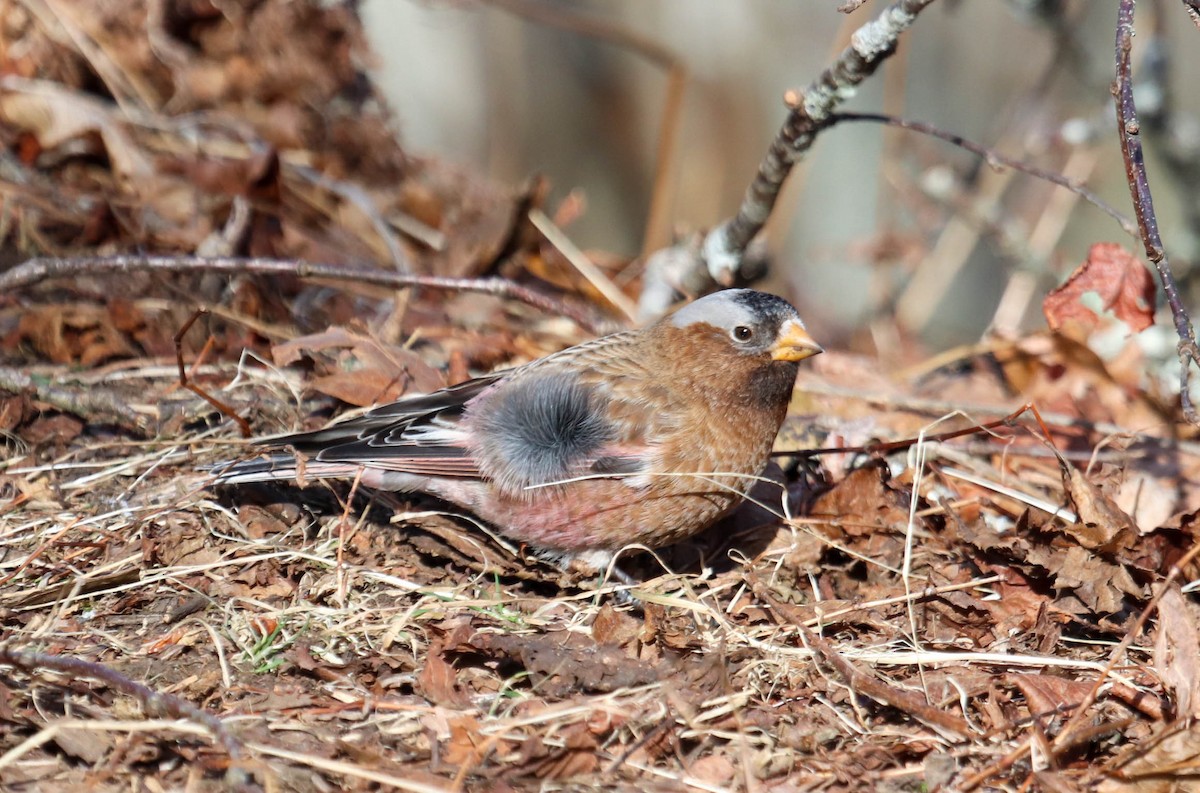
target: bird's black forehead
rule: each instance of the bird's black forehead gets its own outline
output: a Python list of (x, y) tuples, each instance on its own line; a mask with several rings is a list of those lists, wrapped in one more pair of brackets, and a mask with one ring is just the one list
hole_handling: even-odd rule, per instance
[(746, 290), (738, 290), (735, 299), (755, 315), (761, 319), (780, 323), (789, 318), (795, 317), (797, 312), (793, 306), (785, 300), (773, 294), (748, 289)]

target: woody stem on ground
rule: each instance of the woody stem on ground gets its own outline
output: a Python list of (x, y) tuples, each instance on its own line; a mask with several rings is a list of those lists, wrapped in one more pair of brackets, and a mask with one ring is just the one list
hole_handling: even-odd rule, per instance
[(51, 278), (108, 273), (120, 274), (138, 272), (202, 272), (235, 275), (239, 274), (292, 275), (300, 278), (321, 279), (336, 283), (355, 282), (398, 289), (411, 287), (489, 294), (522, 302), (552, 315), (569, 318), (591, 333), (611, 331), (613, 323), (581, 305), (502, 278), (454, 278), (348, 267), (334, 264), (250, 257), (153, 256), (128, 254), (103, 257), (77, 257), (71, 258), (39, 257), (31, 258), (0, 274), (0, 293), (34, 284)]
[(0, 645), (0, 664), (33, 673), (40, 669), (53, 671), (72, 679), (89, 679), (98, 681), (139, 701), (149, 717), (163, 716), (190, 721), (206, 729), (224, 749), (231, 761), (226, 779), (234, 790), (262, 790), (252, 782), (244, 766), (247, 758), (243, 744), (230, 730), (225, 722), (217, 716), (174, 694), (156, 691), (106, 666), (79, 658), (41, 652), (4, 643)]
[(1177, 350), (1181, 365), (1180, 382), (1182, 411), (1187, 422), (1200, 426), (1200, 418), (1192, 402), (1189, 390), (1191, 364), (1200, 364), (1200, 353), (1190, 318), (1182, 304), (1159, 232), (1145, 166), (1132, 84), (1131, 57), (1135, 0), (1119, 0), (1116, 30), (1116, 80), (1114, 92), (1120, 142), (1138, 226), (1147, 257), (1158, 273), (1179, 339)]

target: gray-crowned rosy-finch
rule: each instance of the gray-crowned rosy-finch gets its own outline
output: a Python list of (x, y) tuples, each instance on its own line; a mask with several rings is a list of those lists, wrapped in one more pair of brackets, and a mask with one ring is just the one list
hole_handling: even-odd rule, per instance
[(659, 548), (700, 532), (740, 503), (763, 469), (786, 412), (799, 361), (821, 352), (793, 307), (777, 296), (746, 289), (730, 289), (701, 298), (646, 328), (605, 336), (511, 369), (496, 372), (429, 394), (404, 398), (323, 430), (261, 439), (260, 445), (295, 451), (214, 467), (217, 485), (291, 479), (302, 469), (306, 478), (361, 476), (362, 485), (381, 489), (425, 492), (470, 511), (511, 539), (563, 560), (579, 557), (598, 565), (627, 543)]

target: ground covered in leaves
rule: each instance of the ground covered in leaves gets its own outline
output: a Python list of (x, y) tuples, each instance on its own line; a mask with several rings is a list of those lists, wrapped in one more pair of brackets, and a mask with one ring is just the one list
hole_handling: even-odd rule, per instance
[[(580, 788), (678, 790), (1185, 790), (1196, 766), (1200, 642), (1194, 596), (1200, 447), (1147, 375), (1143, 351), (1124, 331), (1146, 326), (1152, 301), (1139, 263), (1117, 246), (1101, 245), (1044, 307), (1051, 331), (951, 352), (896, 373), (853, 354), (830, 352), (805, 365), (775, 463), (749, 506), (701, 537), (654, 555), (629, 551), (635, 586), (544, 565), (443, 504), (327, 483), (210, 489), (201, 466), (251, 453), (234, 415), (255, 435), (320, 426), (335, 414), (534, 358), (621, 323), (603, 292), (636, 289), (638, 267), (608, 261), (584, 273), (531, 226), (541, 187), (510, 191), (400, 150), (350, 58), (360, 33), (345, 8), (271, 1), (246, 5), (237, 24), (201, 3), (149, 8), (131, 21), (128, 4), (54, 5), (69, 37), (22, 5), (4, 7), (9, 35), (26, 46), (9, 52), (0, 100), (8, 177), (3, 229), (22, 254), (142, 250), (389, 264), (389, 269), (457, 278), (506, 277), (551, 296), (581, 322), (502, 296), (422, 288), (399, 291), (247, 271), (233, 278), (188, 270), (75, 275), (0, 290), (0, 734), (0, 782), (6, 790), (216, 789), (227, 781), (271, 790)], [(1079, 300), (1091, 291), (1109, 310), (1100, 318)], [(1102, 359), (1092, 349), (1115, 334), (1123, 340)], [(204, 114), (241, 109), (240, 126)], [(577, 206), (549, 213), (566, 225)]]
[[(1168, 740), (1171, 724), (1197, 707), (1195, 607), (1176, 581), (1147, 625), (1137, 622), (1160, 578), (1195, 542), (1194, 443), (1058, 415), (1052, 389), (1066, 386), (1078, 405), (1115, 386), (1047, 362), (1063, 340), (1047, 336), (1022, 342), (1036, 351), (1024, 364), (1043, 368), (1045, 434), (1033, 415), (956, 440), (929, 440), (892, 454), (841, 452), (814, 461), (785, 456), (751, 508), (685, 546), (628, 562), (645, 580), (632, 590), (640, 608), (615, 595), (620, 587), (546, 567), (439, 504), (324, 485), (208, 489), (196, 466), (247, 453), (233, 423), (179, 386), (173, 369), (134, 358), (83, 372), (43, 362), (34, 371), (62, 387), (112, 390), (138, 410), (163, 406), (164, 423), (150, 438), (56, 409), (31, 392), (0, 397), (10, 451), (0, 470), (3, 584), (0, 607), (7, 644), (91, 661), (217, 714), (244, 745), (251, 773), (289, 790), (390, 783), (415, 789), (536, 787), (546, 781), (709, 790), (817, 786), (909, 789), (1036, 778), (1058, 790), (1177, 764), (1192, 752), (1188, 731)], [(100, 682), (9, 669), (3, 674), (4, 780), (9, 789), (120, 788), (141, 777), (169, 786), (219, 781), (230, 760), (225, 749), (188, 721), (139, 721), (139, 703)], [(894, 387), (862, 360), (834, 353), (818, 359), (802, 378), (780, 448), (858, 447), (992, 421), (1018, 401), (987, 399), (1005, 387), (994, 367), (955, 367)], [(327, 333), (266, 347), (285, 358), (302, 346), (307, 367), (287, 368), (253, 358), (201, 365), (192, 376), (262, 433), (323, 423), (332, 401), (320, 393), (331, 380), (375, 380), (374, 353), (401, 379), (404, 347), (329, 347)], [(479, 343), (453, 314), (460, 302), (420, 296), (404, 315), (444, 347)], [(537, 320), (488, 297), (485, 315), (528, 355), (575, 340), (537, 331)], [(936, 421), (955, 400), (967, 414)], [(69, 337), (79, 355), (97, 341)]]

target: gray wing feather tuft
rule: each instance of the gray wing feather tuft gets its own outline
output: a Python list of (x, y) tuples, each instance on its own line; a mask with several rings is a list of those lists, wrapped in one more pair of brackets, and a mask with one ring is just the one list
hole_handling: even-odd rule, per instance
[(480, 405), (470, 417), (480, 447), (478, 457), (483, 472), (503, 489), (515, 492), (530, 486), (557, 482), (585, 472), (586, 466), (604, 446), (616, 438), (616, 429), (603, 413), (595, 389), (580, 382), (575, 375), (565, 372), (551, 372), (541, 375), (514, 380)]

